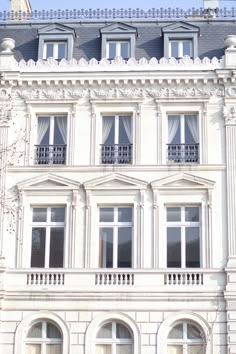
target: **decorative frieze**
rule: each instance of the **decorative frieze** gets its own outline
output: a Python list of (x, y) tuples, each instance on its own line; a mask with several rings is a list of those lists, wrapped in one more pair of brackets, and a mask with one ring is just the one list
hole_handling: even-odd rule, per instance
[(154, 99), (161, 98), (196, 98), (206, 98), (214, 96), (223, 97), (224, 95), (224, 88), (220, 86), (217, 86), (206, 88), (194, 86), (190, 87), (164, 87), (152, 88), (136, 87), (135, 89), (131, 88), (103, 88), (99, 89), (95, 88), (73, 89), (74, 88), (42, 89), (22, 89), (24, 90), (14, 89), (12, 94), (16, 98), (20, 98), (26, 100), (50, 100), (73, 99), (101, 99), (105, 98), (114, 99), (120, 99), (124, 98), (128, 99), (145, 98), (150, 98)]

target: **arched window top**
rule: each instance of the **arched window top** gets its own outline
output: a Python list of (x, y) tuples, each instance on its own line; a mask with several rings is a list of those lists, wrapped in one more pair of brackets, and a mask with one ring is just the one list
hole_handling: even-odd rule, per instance
[(119, 322), (113, 321), (105, 324), (99, 329), (97, 333), (96, 339), (95, 354), (133, 354), (133, 338), (129, 329), (123, 324)]
[(46, 321), (42, 321), (34, 324), (29, 330), (26, 337), (29, 338), (40, 338), (57, 339), (62, 338), (61, 332), (55, 324)]

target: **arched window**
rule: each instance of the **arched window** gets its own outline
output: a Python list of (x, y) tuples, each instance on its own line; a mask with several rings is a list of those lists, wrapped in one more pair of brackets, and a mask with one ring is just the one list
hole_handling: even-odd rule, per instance
[(25, 341), (25, 354), (62, 354), (62, 343), (63, 341), (61, 332), (55, 324), (47, 321), (41, 321), (33, 325), (28, 331)]
[(167, 342), (167, 354), (204, 354), (204, 343), (201, 332), (196, 326), (191, 323), (186, 322), (182, 322), (174, 326), (170, 331), (168, 335)]
[(101, 327), (97, 333), (96, 342), (95, 346), (96, 346), (95, 354), (133, 354), (133, 339), (129, 329), (124, 325), (118, 322), (108, 322)]

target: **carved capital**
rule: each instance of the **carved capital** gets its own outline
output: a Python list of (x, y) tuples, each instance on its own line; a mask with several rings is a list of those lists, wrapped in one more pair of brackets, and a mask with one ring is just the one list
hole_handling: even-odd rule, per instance
[(223, 110), (223, 115), (225, 119), (225, 125), (236, 125), (236, 111), (234, 106), (232, 106), (228, 112), (227, 107), (224, 107)]
[(11, 100), (11, 97), (9, 97), (10, 102), (8, 101), (0, 101), (0, 127), (8, 127), (12, 118), (12, 114), (13, 104)]

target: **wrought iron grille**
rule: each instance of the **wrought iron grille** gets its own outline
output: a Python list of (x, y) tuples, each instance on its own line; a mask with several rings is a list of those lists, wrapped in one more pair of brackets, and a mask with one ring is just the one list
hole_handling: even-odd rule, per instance
[(66, 162), (66, 150), (67, 146), (65, 145), (35, 145), (35, 164), (44, 164), (42, 165), (49, 164), (54, 164), (58, 165), (67, 163)]
[(132, 144), (114, 144), (110, 145), (102, 144), (101, 147), (101, 163), (104, 164), (128, 164), (132, 163)]
[(199, 144), (167, 144), (167, 162), (170, 163), (199, 163)]

